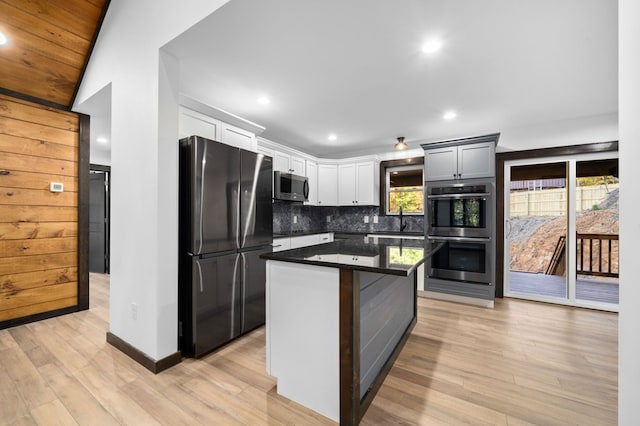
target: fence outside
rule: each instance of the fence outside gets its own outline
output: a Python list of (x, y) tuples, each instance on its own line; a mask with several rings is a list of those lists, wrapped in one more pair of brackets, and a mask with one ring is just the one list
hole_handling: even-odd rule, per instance
[[(510, 217), (537, 216), (562, 216), (566, 215), (567, 198), (567, 188), (557, 188), (555, 189), (546, 189), (530, 191), (511, 191), (510, 196)], [(619, 188), (619, 183), (614, 184), (586, 186), (576, 188), (576, 211), (579, 212), (593, 209), (597, 205), (603, 201), (611, 191)]]

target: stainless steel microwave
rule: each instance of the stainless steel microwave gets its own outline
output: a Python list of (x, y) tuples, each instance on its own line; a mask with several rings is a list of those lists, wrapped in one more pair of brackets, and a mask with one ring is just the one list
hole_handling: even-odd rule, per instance
[(309, 191), (309, 183), (307, 177), (296, 175), (289, 173), (283, 173), (279, 171), (274, 171), (274, 199), (292, 201), (308, 201)]

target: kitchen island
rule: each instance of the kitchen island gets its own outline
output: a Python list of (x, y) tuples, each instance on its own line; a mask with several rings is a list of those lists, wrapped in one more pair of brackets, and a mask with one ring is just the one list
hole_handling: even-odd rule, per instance
[(278, 393), (342, 424), (357, 424), (368, 407), (416, 323), (416, 273), (418, 266), (439, 249), (440, 245), (413, 239), (381, 238), (364, 238), (360, 240), (347, 240), (262, 255), (267, 261), (266, 328), (266, 365), (268, 373), (277, 378)]

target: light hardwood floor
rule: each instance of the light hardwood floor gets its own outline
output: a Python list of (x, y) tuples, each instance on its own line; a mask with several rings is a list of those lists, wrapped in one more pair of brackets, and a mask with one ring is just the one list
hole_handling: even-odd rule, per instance
[[(511, 425), (540, 424), (616, 425), (617, 421), (617, 314), (515, 300), (498, 300), (493, 310), (419, 298), (419, 319), (413, 333), (362, 421), (366, 425), (506, 424)], [(295, 424), (300, 425), (333, 424), (326, 419), (276, 394), (275, 380), (264, 373), (264, 327), (200, 360), (186, 359), (180, 364), (158, 375), (153, 375), (107, 343), (109, 277), (91, 274), (91, 310), (0, 331), (0, 424), (76, 424), (87, 425), (120, 424), (186, 424), (229, 425)]]

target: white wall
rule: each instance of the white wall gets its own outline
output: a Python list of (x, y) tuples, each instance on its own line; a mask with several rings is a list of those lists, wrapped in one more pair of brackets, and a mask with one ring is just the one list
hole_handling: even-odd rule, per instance
[[(159, 48), (224, 4), (227, 0), (184, 0), (179, 2), (168, 0), (112, 0), (80, 88), (73, 110), (82, 111), (82, 104), (111, 82), (111, 160), (112, 170), (110, 331), (157, 361), (177, 351), (177, 104), (171, 105), (174, 97), (171, 74), (178, 71), (170, 58), (161, 57)], [(137, 304), (137, 320), (132, 318), (132, 303)], [(170, 120), (166, 118), (174, 107), (176, 112)]]
[(617, 112), (609, 114), (587, 117), (581, 117), (569, 120), (542, 123), (524, 127), (501, 129), (501, 134), (497, 148), (497, 152), (516, 151), (551, 147), (575, 145), (599, 142), (617, 141), (619, 137)]
[(640, 27), (637, 22), (637, 18), (640, 14), (640, 3), (636, 0), (619, 0), (619, 66), (620, 156), (621, 190), (620, 195), (620, 286), (619, 345), (619, 424), (625, 426), (640, 425), (640, 293), (640, 264), (638, 260), (638, 241), (640, 241), (640, 222), (637, 217), (640, 206), (640, 192), (637, 185), (640, 180), (640, 168), (637, 163), (640, 158), (640, 80)]

